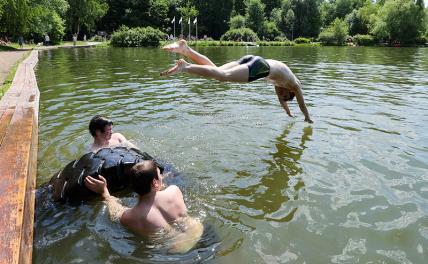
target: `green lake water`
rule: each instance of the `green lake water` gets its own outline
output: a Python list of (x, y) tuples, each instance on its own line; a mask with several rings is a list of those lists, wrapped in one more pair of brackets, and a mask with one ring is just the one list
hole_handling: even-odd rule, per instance
[[(197, 49), (207, 55), (218, 65), (234, 60), (246, 54), (253, 54), (282, 61), (287, 64), (302, 82), (306, 102), (314, 124), (307, 124), (295, 101), (290, 104), (295, 118), (288, 117), (278, 103), (273, 87), (263, 80), (247, 84), (223, 83), (187, 75), (160, 77), (159, 72), (171, 66), (179, 56), (154, 48), (128, 48), (59, 49), (41, 52), (36, 72), (40, 93), (38, 169), (37, 184), (41, 185), (69, 162), (85, 154), (91, 139), (87, 129), (90, 118), (96, 114), (103, 114), (114, 120), (114, 131), (120, 132), (142, 149), (170, 166), (178, 175), (171, 181), (182, 188), (190, 215), (201, 218), (207, 230), (195, 248), (183, 255), (169, 255), (109, 220), (105, 206), (97, 199), (76, 207), (53, 204), (38, 196), (36, 209), (33, 263), (192, 263), (205, 261), (211, 263), (426, 263), (428, 253), (428, 49), (416, 48), (304, 47), (214, 47)], [(126, 204), (132, 204), (135, 196), (130, 193), (121, 193), (120, 198)]]

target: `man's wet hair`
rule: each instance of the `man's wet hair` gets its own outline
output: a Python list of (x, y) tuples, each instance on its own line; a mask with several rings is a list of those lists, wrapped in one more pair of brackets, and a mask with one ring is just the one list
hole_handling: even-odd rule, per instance
[(152, 183), (154, 179), (159, 179), (158, 177), (157, 166), (153, 160), (145, 160), (145, 161), (138, 163), (133, 166), (131, 170), (130, 183), (131, 187), (135, 192), (141, 196), (146, 194), (150, 192), (152, 187)]
[(100, 130), (102, 134), (105, 130), (105, 127), (109, 125), (113, 125), (113, 122), (110, 120), (100, 115), (95, 115), (90, 121), (89, 126), (89, 130), (91, 135), (94, 137), (96, 136), (96, 130)]

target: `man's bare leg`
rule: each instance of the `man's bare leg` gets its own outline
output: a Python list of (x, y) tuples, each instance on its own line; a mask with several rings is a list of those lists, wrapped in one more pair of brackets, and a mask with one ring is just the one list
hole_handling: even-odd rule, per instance
[(215, 64), (207, 57), (197, 52), (188, 46), (186, 40), (183, 39), (176, 42), (166, 45), (161, 48), (167, 51), (181, 54), (189, 58), (197, 64), (202, 65), (206, 65), (215, 66)]
[(222, 69), (215, 66), (206, 65), (188, 64), (185, 60), (181, 59), (177, 61), (175, 66), (161, 73), (161, 76), (168, 75), (176, 74), (181, 72), (185, 72), (196, 75), (204, 77), (213, 78), (220, 81), (243, 82), (248, 82), (249, 72), (247, 65), (238, 65), (232, 68), (228, 69)]

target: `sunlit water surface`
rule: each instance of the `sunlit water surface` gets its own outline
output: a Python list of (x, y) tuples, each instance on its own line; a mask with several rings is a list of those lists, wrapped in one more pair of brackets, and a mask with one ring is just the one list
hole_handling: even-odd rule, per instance
[[(190, 263), (205, 261), (217, 263), (425, 263), (428, 253), (428, 49), (406, 48), (252, 47), (199, 48), (217, 64), (227, 63), (248, 53), (276, 59), (288, 64), (304, 85), (304, 94), (314, 125), (305, 123), (295, 101), (290, 105), (296, 117), (290, 119), (279, 105), (273, 87), (262, 80), (248, 84), (223, 83), (186, 75), (159, 78), (159, 72), (171, 66), (177, 55), (166, 53), (159, 49), (119, 49), (115, 48), (61, 49), (42, 52), (37, 69), (37, 78), (41, 95), (39, 121), (38, 186), (47, 182), (52, 175), (70, 161), (84, 154), (91, 139), (86, 126), (94, 114), (103, 114), (114, 120), (114, 130), (122, 133), (143, 150), (158, 158), (175, 171), (176, 177), (169, 182), (179, 185), (183, 191), (190, 214), (203, 220), (207, 231), (195, 248), (183, 255), (170, 255), (110, 221), (104, 205), (98, 199), (76, 207), (53, 204), (43, 199), (43, 194), (38, 194), (35, 224), (34, 263)], [(126, 205), (133, 204), (135, 195), (128, 193), (118, 194)]]

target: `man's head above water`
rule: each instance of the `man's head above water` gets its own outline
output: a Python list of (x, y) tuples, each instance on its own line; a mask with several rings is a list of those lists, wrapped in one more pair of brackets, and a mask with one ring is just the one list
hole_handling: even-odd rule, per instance
[(108, 131), (105, 130), (110, 130), (111, 132), (111, 128), (114, 122), (100, 115), (95, 115), (90, 121), (89, 125), (89, 129), (90, 133), (93, 137), (98, 137), (97, 130), (99, 134), (103, 134)]
[(157, 191), (161, 190), (162, 186), (162, 176), (159, 169), (156, 164), (153, 160), (146, 160), (136, 164), (132, 167), (131, 172), (131, 176), (130, 180), (132, 189), (141, 196), (150, 193), (152, 189)]

